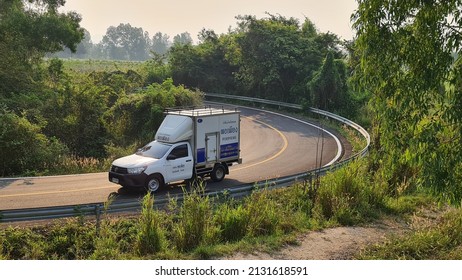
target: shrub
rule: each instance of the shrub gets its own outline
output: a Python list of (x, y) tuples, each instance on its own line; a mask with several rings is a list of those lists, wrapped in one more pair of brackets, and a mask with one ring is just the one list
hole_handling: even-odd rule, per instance
[(215, 213), (215, 222), (219, 228), (220, 236), (221, 240), (226, 242), (229, 241), (236, 241), (241, 239), (247, 234), (248, 228), (249, 218), (248, 220), (249, 214), (248, 210), (243, 204), (235, 205), (231, 205), (234, 203), (225, 203), (220, 205), (217, 209)]
[(52, 258), (69, 260), (76, 259), (86, 259), (94, 250), (95, 229), (90, 225), (86, 225), (77, 223), (73, 220), (69, 220), (65, 225), (60, 224), (53, 226), (46, 234), (46, 244), (47, 242), (46, 254)]
[(268, 190), (264, 189), (253, 193), (245, 199), (245, 205), (249, 214), (248, 217), (247, 236), (252, 236), (269, 235), (274, 234), (278, 230), (280, 225), (284, 218), (283, 215), (283, 207), (270, 198)]
[(137, 253), (141, 256), (148, 254), (151, 254), (159, 252), (165, 249), (166, 245), (165, 233), (162, 227), (160, 214), (153, 209), (154, 201), (154, 196), (153, 198), (149, 192), (143, 199), (142, 204), (142, 209), (138, 224), (139, 229), (136, 238), (135, 246)]
[(18, 116), (14, 113), (7, 110), (0, 103), (0, 175), (4, 176), (9, 175), (24, 174), (29, 171), (33, 171), (41, 169), (48, 164), (54, 163), (60, 155), (66, 153), (66, 147), (54, 138), (48, 138), (42, 133), (39, 125), (31, 123), (27, 118)]
[(203, 196), (203, 186), (201, 186), (197, 189), (193, 189), (191, 193), (184, 192), (184, 199), (183, 203), (180, 207), (177, 221), (173, 224), (172, 233), (173, 242), (178, 250), (183, 252), (192, 250), (193, 249), (200, 245), (208, 245), (214, 243), (217, 237), (218, 230), (213, 223), (213, 212), (211, 199), (207, 196)]
[(352, 225), (373, 214), (373, 210), (383, 205), (384, 195), (381, 189), (372, 183), (366, 172), (364, 162), (358, 161), (350, 164), (333, 173), (328, 174), (322, 178), (320, 187), (317, 191), (313, 211), (315, 217), (322, 220), (332, 220), (345, 225)]
[(45, 253), (45, 244), (43, 236), (34, 232), (32, 229), (21, 229), (10, 227), (3, 232), (4, 236), (0, 239), (3, 239), (2, 246), (3, 249), (0, 253), (5, 257), (9, 259), (43, 259), (47, 257)]

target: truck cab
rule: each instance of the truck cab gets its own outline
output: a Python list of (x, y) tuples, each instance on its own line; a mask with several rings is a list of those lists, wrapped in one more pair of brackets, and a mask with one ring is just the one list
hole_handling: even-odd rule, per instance
[(182, 142), (171, 144), (154, 141), (139, 149), (134, 155), (132, 155), (118, 159), (113, 162), (109, 176), (109, 181), (127, 187), (144, 187), (151, 192), (155, 192), (166, 183), (184, 180), (193, 177), (193, 164), (194, 164), (191, 147), (188, 142)]

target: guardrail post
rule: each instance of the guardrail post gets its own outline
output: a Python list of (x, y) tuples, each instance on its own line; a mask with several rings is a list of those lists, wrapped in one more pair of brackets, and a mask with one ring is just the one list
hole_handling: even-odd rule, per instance
[(96, 236), (99, 236), (100, 232), (101, 222), (101, 206), (102, 205), (98, 204), (96, 205), (95, 206), (96, 223)]

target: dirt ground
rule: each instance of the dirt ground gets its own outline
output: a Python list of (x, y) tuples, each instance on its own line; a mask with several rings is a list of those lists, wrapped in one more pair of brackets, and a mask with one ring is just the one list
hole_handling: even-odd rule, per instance
[(388, 238), (401, 235), (419, 228), (426, 227), (438, 221), (447, 209), (443, 210), (427, 209), (419, 211), (406, 220), (393, 218), (385, 218), (377, 222), (366, 226), (348, 227), (338, 227), (309, 232), (298, 237), (298, 245), (288, 245), (277, 251), (270, 254), (263, 252), (256, 252), (249, 254), (237, 253), (233, 255), (222, 258), (229, 260), (350, 260), (364, 248), (369, 245), (376, 244), (384, 241)]

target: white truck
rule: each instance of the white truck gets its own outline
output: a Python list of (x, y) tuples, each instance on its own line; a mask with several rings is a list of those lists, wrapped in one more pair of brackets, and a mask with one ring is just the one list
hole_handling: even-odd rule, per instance
[(225, 174), (229, 174), (229, 168), (234, 162), (239, 164), (243, 161), (240, 156), (240, 114), (239, 110), (218, 109), (210, 107), (206, 108), (185, 110), (168, 110), (164, 119), (155, 136), (155, 140), (138, 150), (135, 154), (117, 159), (112, 164), (109, 174), (109, 181), (127, 187), (145, 187), (147, 191), (154, 192), (168, 183), (193, 179), (197, 177), (210, 176), (213, 181), (218, 182), (224, 180)]

